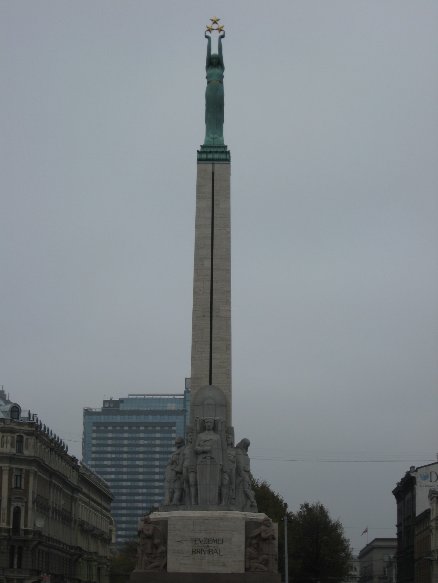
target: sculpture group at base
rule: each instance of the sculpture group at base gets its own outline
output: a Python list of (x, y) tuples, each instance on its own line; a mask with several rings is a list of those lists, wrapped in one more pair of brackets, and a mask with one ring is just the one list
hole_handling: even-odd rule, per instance
[[(242, 572), (276, 573), (277, 569), (277, 536), (276, 529), (271, 521), (266, 515), (253, 513), (242, 513), (243, 517), (242, 529), (242, 543), (244, 547), (244, 562), (242, 561)], [(138, 528), (139, 541), (137, 557), (136, 572), (167, 572), (167, 560), (168, 542), (169, 517), (168, 513), (154, 513), (150, 515), (145, 515)], [(202, 536), (197, 532), (183, 531), (192, 546), (190, 554), (196, 558), (206, 556), (217, 558), (229, 554), (234, 561), (232, 545), (227, 547), (222, 533), (214, 535), (215, 527), (208, 536), (205, 532)], [(175, 512), (170, 519), (179, 520), (184, 512)], [(234, 514), (225, 512), (219, 516), (224, 525), (227, 521), (227, 514)], [(201, 513), (196, 512), (191, 515), (192, 520), (195, 514), (199, 520)], [(179, 538), (184, 535), (180, 534), (177, 538), (178, 543), (184, 542)]]
[(250, 462), (248, 451), (250, 443), (249, 439), (242, 439), (235, 447), (234, 442), (234, 432), (232, 427), (225, 427), (224, 419), (211, 417), (195, 418), (195, 425), (188, 427), (185, 440), (178, 436), (175, 441), (175, 450), (171, 456), (165, 472), (165, 490), (164, 507), (203, 508), (224, 507), (241, 511), (257, 512), (257, 507), (251, 483)]

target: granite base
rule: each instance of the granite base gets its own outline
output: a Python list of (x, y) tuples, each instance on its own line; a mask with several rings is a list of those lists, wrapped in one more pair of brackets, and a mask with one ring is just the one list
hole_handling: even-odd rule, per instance
[(281, 583), (281, 576), (277, 573), (256, 572), (238, 573), (179, 573), (134, 571), (130, 577), (130, 583)]

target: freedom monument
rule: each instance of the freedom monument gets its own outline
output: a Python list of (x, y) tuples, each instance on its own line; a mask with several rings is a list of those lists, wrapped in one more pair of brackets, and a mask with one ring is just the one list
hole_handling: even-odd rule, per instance
[[(159, 510), (144, 517), (140, 525), (137, 566), (131, 575), (131, 583), (244, 583), (279, 583), (280, 577), (277, 571), (277, 528), (265, 514), (258, 513), (250, 475), (249, 439), (243, 438), (236, 445), (232, 417), (231, 348), (231, 264), (230, 185), (231, 157), (223, 136), (224, 112), (224, 64), (222, 46), (226, 31), (215, 16), (204, 33), (207, 40), (205, 110), (205, 140), (197, 154), (196, 211), (192, 322), (190, 425), (185, 436), (178, 437), (166, 470), (164, 504)], [(212, 33), (218, 33), (218, 53), (212, 53)]]

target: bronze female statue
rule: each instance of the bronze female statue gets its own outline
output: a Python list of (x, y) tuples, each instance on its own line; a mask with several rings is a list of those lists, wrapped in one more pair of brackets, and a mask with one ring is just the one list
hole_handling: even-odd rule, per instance
[(224, 95), (223, 78), (225, 69), (223, 60), (222, 49), (222, 40), (225, 36), (225, 31), (222, 31), (218, 38), (218, 53), (211, 53), (211, 37), (206, 31), (205, 36), (207, 40), (206, 75), (207, 83), (205, 95), (205, 117), (206, 131), (204, 145), (224, 145), (223, 133), (224, 113)]

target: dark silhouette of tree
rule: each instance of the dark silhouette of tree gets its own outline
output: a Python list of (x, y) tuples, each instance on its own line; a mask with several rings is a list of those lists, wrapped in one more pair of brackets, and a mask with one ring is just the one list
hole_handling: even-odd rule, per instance
[[(284, 517), (287, 507), (286, 503), (282, 496), (273, 490), (267, 481), (253, 479), (252, 484), (259, 512), (264, 513), (275, 523), (278, 525), (278, 568), (280, 573), (284, 576)], [(291, 515), (288, 512), (288, 517)]]
[(345, 537), (343, 527), (339, 520), (332, 520), (325, 506), (319, 502), (310, 504), (306, 502), (300, 506), (299, 511), (290, 515), (288, 533), (289, 561), (289, 578), (296, 583), (335, 583), (340, 582), (349, 575), (350, 562), (352, 555), (349, 540)]
[(110, 583), (126, 583), (129, 579), (131, 573), (135, 568), (137, 553), (137, 547), (138, 543), (137, 540), (126, 541), (111, 559), (110, 570), (110, 575), (109, 579)]
[(253, 487), (259, 511), (268, 515), (278, 526), (278, 535), (279, 549), (278, 562), (279, 572), (284, 576), (284, 517), (287, 510), (288, 535), (289, 581), (296, 583), (338, 583), (346, 578), (350, 571), (351, 550), (349, 540), (345, 537), (343, 527), (339, 520), (333, 520), (330, 516), (328, 510), (319, 502), (302, 504), (296, 513), (288, 511), (285, 501), (282, 496), (273, 490), (268, 482), (253, 479)]

